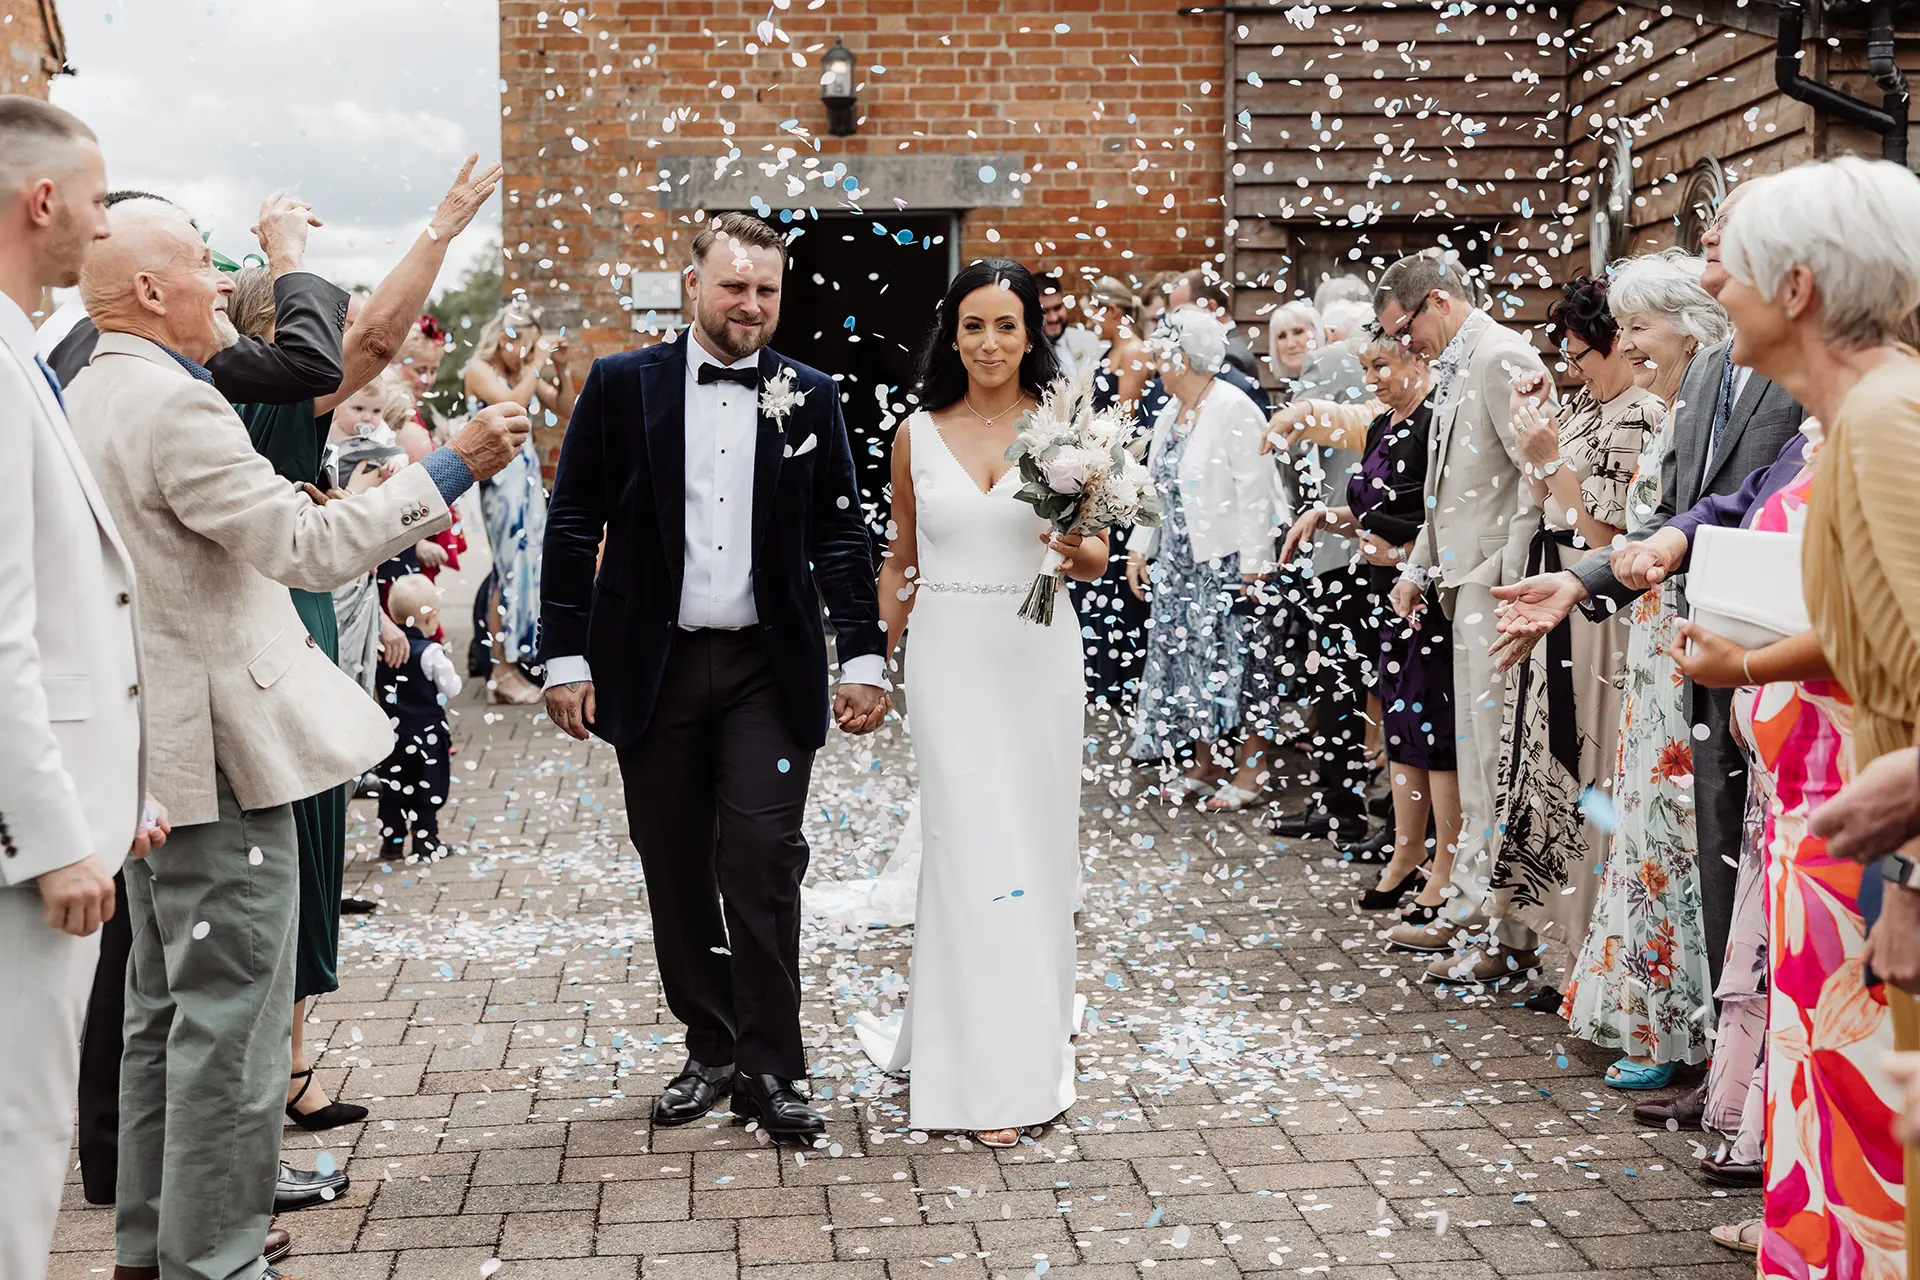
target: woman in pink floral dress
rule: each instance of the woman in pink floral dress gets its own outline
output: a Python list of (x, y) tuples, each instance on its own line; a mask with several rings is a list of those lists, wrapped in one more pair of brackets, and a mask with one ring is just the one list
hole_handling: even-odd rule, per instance
[[(1765, 1088), (1766, 1128), (1764, 1217), (1758, 1231), (1760, 1275), (1798, 1280), (1894, 1280), (1905, 1275), (1903, 1153), (1890, 1128), (1900, 1096), (1883, 1063), (1895, 1044), (1883, 988), (1863, 983), (1864, 928), (1858, 905), (1862, 866), (1828, 856), (1824, 841), (1806, 831), (1811, 812), (1842, 789), (1852, 772), (1852, 701), (1827, 670), (1812, 633), (1748, 652), (1686, 623), (1679, 630), (1700, 648), (1677, 659), (1683, 671), (1704, 685), (1743, 685), (1745, 671), (1766, 682), (1735, 700), (1736, 721), (1772, 791), (1762, 830), (1768, 935)], [(1799, 530), (1814, 476), (1811, 464), (1766, 504), (1751, 528), (1783, 532)], [(1728, 1244), (1754, 1244), (1751, 1225), (1746, 1234), (1723, 1236)]]

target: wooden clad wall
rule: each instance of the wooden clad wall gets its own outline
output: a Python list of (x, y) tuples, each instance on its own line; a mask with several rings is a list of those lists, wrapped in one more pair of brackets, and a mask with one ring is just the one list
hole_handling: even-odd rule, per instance
[(1234, 310), (1253, 329), (1277, 298), (1312, 292), (1324, 272), (1343, 268), (1367, 277), (1402, 253), (1440, 243), (1459, 249), (1469, 261), (1494, 264), (1498, 313), (1531, 323), (1544, 313), (1543, 281), (1559, 276), (1558, 228), (1549, 221), (1563, 198), (1562, 152), (1568, 51), (1556, 35), (1565, 24), (1545, 5), (1486, 8), (1462, 15), (1457, 4), (1344, 5), (1317, 13), (1311, 28), (1296, 28), (1282, 12), (1228, 12), (1226, 20), (1231, 93), (1227, 110), (1230, 278), (1243, 281)]

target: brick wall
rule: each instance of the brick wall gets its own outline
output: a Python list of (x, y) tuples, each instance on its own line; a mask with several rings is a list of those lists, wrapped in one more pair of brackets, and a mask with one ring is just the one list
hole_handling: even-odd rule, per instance
[(64, 47), (54, 0), (0, 0), (0, 67), (5, 77), (4, 92), (29, 94), (43, 99), (47, 97), (49, 80), (60, 70)]
[[(996, 178), (1020, 183), (1020, 202), (963, 210), (960, 260), (998, 254), (1035, 264), (1137, 277), (1188, 267), (1222, 252), (1224, 45), (1220, 16), (1176, 13), (1173, 0), (838, 0), (810, 11), (805, 0), (770, 9), (777, 32), (757, 29), (770, 12), (767, 0), (618, 0), (569, 5), (562, 0), (502, 0), (503, 149), (508, 176), (504, 226), (507, 288), (520, 287), (578, 331), (596, 354), (635, 343), (620, 305), (619, 270), (678, 270), (696, 224), (692, 210), (662, 208), (655, 174), (663, 156), (722, 156), (730, 143), (752, 160), (770, 146), (845, 165), (856, 176), (863, 158), (944, 153), (1023, 156), (1025, 172)], [(827, 137), (818, 59), (838, 38), (858, 57), (860, 129), (850, 138)], [(872, 215), (896, 212), (888, 191), (876, 186), (860, 203)]]

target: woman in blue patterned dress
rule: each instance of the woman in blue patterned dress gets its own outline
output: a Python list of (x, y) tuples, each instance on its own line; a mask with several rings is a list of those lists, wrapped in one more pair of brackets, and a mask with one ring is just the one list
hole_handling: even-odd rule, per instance
[[(489, 702), (522, 705), (541, 701), (541, 692), (521, 668), (534, 659), (540, 596), (540, 558), (546, 522), (547, 499), (537, 450), (531, 435), (517, 458), (493, 478), (479, 484), (482, 514), (494, 566), (489, 581), (491, 648)], [(577, 395), (567, 364), (566, 342), (552, 343), (541, 335), (540, 310), (516, 298), (483, 328), (462, 377), (472, 410), (507, 401), (527, 404), (537, 423), (564, 428)]]
[(1151, 343), (1162, 364), (1163, 383), (1173, 398), (1155, 420), (1148, 464), (1166, 513), (1160, 529), (1136, 529), (1129, 541), (1128, 582), (1136, 595), (1146, 598), (1150, 572), (1152, 607), (1147, 654), (1135, 711), (1131, 758), (1142, 761), (1177, 760), (1183, 775), (1166, 789), (1175, 799), (1206, 791), (1227, 773), (1222, 764), (1242, 723), (1241, 695), (1248, 656), (1243, 616), (1233, 606), (1272, 566), (1275, 519), (1271, 466), (1259, 454), (1266, 423), (1249, 398), (1215, 380), (1226, 353), (1226, 327), (1205, 313), (1183, 308), (1170, 313)]

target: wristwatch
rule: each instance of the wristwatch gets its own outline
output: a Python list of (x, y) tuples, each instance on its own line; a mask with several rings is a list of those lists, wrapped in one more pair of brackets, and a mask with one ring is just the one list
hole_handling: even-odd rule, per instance
[(1544, 480), (1566, 465), (1566, 460), (1562, 457), (1556, 457), (1554, 460), (1535, 469), (1534, 473), (1537, 478)]
[(1887, 883), (1903, 888), (1920, 890), (1920, 863), (1898, 852), (1882, 856), (1879, 862), (1879, 870), (1882, 877)]

